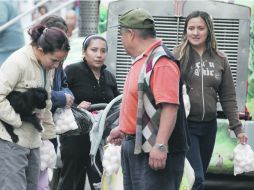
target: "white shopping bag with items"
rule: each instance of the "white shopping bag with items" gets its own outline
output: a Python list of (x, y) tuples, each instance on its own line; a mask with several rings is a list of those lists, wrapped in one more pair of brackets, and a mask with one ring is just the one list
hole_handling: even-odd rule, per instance
[(239, 144), (234, 148), (233, 153), (234, 157), (233, 161), (234, 165), (234, 175), (240, 174), (246, 172), (254, 171), (254, 153), (250, 145), (246, 144), (245, 145), (241, 144)]
[(191, 107), (189, 95), (187, 93), (187, 89), (185, 83), (182, 87), (183, 99), (185, 109), (186, 117), (187, 118), (190, 112), (190, 109)]
[(114, 173), (116, 174), (118, 171), (120, 167), (121, 161), (121, 148), (122, 147), (111, 144), (110, 143), (103, 148), (105, 149), (104, 152), (103, 159), (102, 163), (104, 170), (105, 175), (108, 176), (112, 175)]
[(41, 171), (43, 171), (48, 168), (53, 168), (55, 166), (56, 160), (56, 155), (53, 143), (52, 143), (48, 140), (44, 140), (41, 142), (40, 153), (41, 167)]
[(71, 109), (63, 108), (57, 108), (53, 116), (53, 118), (56, 128), (56, 134), (62, 134), (68, 131), (78, 129), (78, 126), (76, 122), (73, 114)]
[(187, 158), (185, 158), (184, 171), (182, 179), (179, 190), (191, 190), (193, 185), (195, 181), (195, 175), (194, 171)]

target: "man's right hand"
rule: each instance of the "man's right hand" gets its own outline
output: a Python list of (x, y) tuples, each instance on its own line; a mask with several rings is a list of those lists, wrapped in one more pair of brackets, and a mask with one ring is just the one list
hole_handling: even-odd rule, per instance
[(107, 139), (108, 142), (112, 144), (119, 145), (121, 145), (122, 141), (124, 137), (123, 131), (122, 133), (119, 127), (120, 126), (118, 126), (113, 129), (111, 131)]

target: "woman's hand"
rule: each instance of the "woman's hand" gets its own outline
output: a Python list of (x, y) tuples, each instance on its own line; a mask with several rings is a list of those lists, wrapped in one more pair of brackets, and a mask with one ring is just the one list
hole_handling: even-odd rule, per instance
[(72, 105), (74, 101), (74, 97), (72, 95), (65, 93), (66, 101), (66, 108), (71, 108)]
[(239, 140), (241, 144), (246, 144), (248, 139), (247, 135), (245, 134), (247, 133), (239, 133), (237, 136), (237, 137)]
[(91, 106), (91, 102), (83, 101), (76, 107), (80, 108), (87, 109)]

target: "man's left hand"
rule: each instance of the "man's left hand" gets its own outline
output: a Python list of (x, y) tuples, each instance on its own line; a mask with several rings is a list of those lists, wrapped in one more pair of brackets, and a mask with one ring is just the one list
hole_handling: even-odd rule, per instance
[(153, 169), (155, 170), (164, 169), (166, 165), (167, 153), (168, 152), (162, 152), (158, 149), (154, 147), (153, 147), (149, 154), (149, 166)]

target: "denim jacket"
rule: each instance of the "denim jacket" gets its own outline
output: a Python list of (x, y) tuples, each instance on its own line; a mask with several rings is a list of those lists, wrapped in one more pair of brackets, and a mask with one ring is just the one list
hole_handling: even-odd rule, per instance
[(62, 108), (66, 106), (66, 100), (65, 93), (69, 94), (73, 96), (72, 92), (71, 91), (68, 87), (66, 74), (65, 73), (62, 67), (62, 64), (60, 64), (58, 68), (55, 69), (55, 72), (53, 82), (52, 90), (51, 95), (52, 104), (52, 108), (51, 110), (53, 114), (57, 108)]

